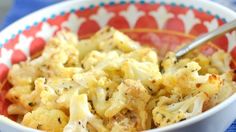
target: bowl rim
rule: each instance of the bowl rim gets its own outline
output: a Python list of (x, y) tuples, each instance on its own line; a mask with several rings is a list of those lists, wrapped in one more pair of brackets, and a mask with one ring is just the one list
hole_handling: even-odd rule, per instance
[[(53, 9), (56, 11), (56, 10), (60, 10), (67, 5), (70, 6), (77, 3), (81, 3), (84, 4), (93, 2), (97, 3), (106, 1), (104, 0), (99, 0), (95, 1), (91, 0), (79, 0), (75, 1), (71, 0), (72, 1), (63, 1), (56, 4), (51, 5), (34, 12), (22, 18), (11, 24), (2, 30), (0, 33), (1, 38), (6, 38), (8, 38), (9, 34), (15, 33), (15, 29), (19, 29), (20, 25), (24, 25), (29, 24), (33, 25), (34, 23), (31, 21), (33, 17), (37, 16), (44, 16), (41, 14), (47, 14), (50, 11)], [(233, 95), (225, 100), (221, 103), (206, 111), (198, 115), (184, 121), (180, 122), (161, 128), (156, 128), (147, 130), (145, 131), (154, 132), (158, 132), (169, 131), (181, 128), (193, 124), (209, 117), (224, 109), (224, 108), (228, 106), (234, 101), (236, 101), (236, 94), (234, 93)], [(236, 19), (236, 12), (232, 11), (232, 10), (217, 3), (208, 0), (198, 0), (198, 2), (202, 4), (200, 7), (210, 7), (215, 9), (209, 9), (212, 10), (223, 10), (222, 14), (227, 14), (227, 16), (225, 16), (227, 21), (232, 21), (230, 20)], [(0, 122), (1, 122), (7, 126), (20, 130), (29, 131), (38, 131), (38, 130), (30, 128), (27, 127), (13, 121), (5, 117), (0, 115)], [(166, 3), (171, 2), (173, 1), (178, 3), (182, 3), (186, 2), (187, 4), (192, 3), (196, 0), (187, 0), (189, 1), (181, 0), (165, 0)], [(0, 39), (0, 49), (2, 45), (6, 43), (2, 41), (4, 39)], [(152, 0), (158, 3), (163, 2), (163, 0)], [(40, 17), (36, 19), (39, 20)], [(121, 1), (119, 0), (114, 0), (117, 1)], [(137, 1), (139, 0), (135, 0), (133, 1)], [(129, 0), (124, 0), (127, 1)]]

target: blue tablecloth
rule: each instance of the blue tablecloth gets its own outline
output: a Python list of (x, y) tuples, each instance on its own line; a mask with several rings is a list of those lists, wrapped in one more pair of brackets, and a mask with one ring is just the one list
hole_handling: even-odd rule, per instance
[[(15, 0), (11, 9), (6, 17), (4, 21), (0, 26), (0, 30), (1, 29), (5, 27), (13, 22), (29, 13), (30, 13), (41, 8), (58, 2), (62, 0), (59, 0), (24, 0)], [(217, 2), (229, 7), (230, 8), (234, 10), (236, 10), (236, 0), (211, 0)], [(236, 132), (236, 121), (225, 131), (228, 132)]]

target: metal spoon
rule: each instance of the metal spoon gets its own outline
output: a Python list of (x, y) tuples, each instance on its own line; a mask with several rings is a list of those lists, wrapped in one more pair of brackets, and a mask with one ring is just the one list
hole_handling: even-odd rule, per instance
[(190, 51), (203, 44), (209, 41), (214, 39), (214, 38), (233, 30), (236, 29), (236, 20), (234, 20), (230, 22), (226, 24), (225, 24), (218, 28), (208, 33), (204, 34), (200, 36), (189, 44), (188, 44), (182, 48), (177, 51), (176, 53), (176, 57), (179, 58), (181, 57)]

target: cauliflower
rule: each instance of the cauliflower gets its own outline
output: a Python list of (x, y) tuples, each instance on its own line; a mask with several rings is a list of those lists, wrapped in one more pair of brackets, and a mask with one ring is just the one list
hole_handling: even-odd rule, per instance
[(69, 32), (65, 31), (61, 31), (56, 34), (56, 36), (49, 40), (48, 44), (46, 45), (41, 57), (46, 58), (51, 55), (57, 52), (61, 52), (62, 51), (66, 53), (66, 54), (69, 58), (72, 57), (71, 59), (75, 56), (78, 58), (74, 61), (78, 62), (79, 55), (79, 51), (77, 50), (75, 46), (77, 46), (78, 42), (78, 40), (77, 36), (72, 34)]
[(99, 51), (94, 50), (92, 51), (85, 56), (81, 62), (82, 62), (83, 67), (85, 70), (89, 70), (93, 68), (95, 67), (93, 66), (95, 66), (106, 57), (106, 53), (99, 52)]
[(77, 131), (86, 132), (87, 130), (86, 126), (88, 121), (93, 116), (91, 112), (90, 113), (89, 105), (87, 101), (87, 96), (85, 95), (80, 95), (74, 94), (71, 99), (70, 106), (70, 116), (69, 123), (65, 126), (64, 131), (65, 132), (73, 132)]
[(16, 104), (11, 104), (8, 108), (7, 110), (8, 114), (13, 115), (24, 115), (29, 111), (25, 109), (22, 105)]
[(116, 115), (109, 123), (111, 124), (108, 124), (108, 126), (111, 130), (111, 132), (121, 132), (119, 131), (126, 132), (133, 132), (137, 131), (136, 126), (135, 128), (136, 123), (136, 119), (135, 115), (132, 114), (132, 112), (128, 111), (127, 112), (123, 114), (120, 114)]
[(115, 122), (113, 128), (112, 126), (111, 132), (122, 132), (120, 131), (125, 132), (129, 132), (136, 131), (135, 128), (133, 128), (126, 124), (129, 124), (130, 121), (126, 118), (127, 119), (123, 120), (120, 122), (119, 123)]
[[(75, 74), (73, 77), (73, 80), (80, 85), (80, 87), (88, 90), (92, 90), (92, 88), (96, 88), (98, 85), (98, 80), (102, 77), (107, 76), (105, 72), (101, 70), (92, 70), (87, 72)], [(86, 92), (85, 90), (84, 92)]]
[(122, 33), (118, 31), (113, 28), (105, 27), (107, 28), (105, 28), (101, 30), (97, 33), (91, 38), (96, 42), (94, 43), (98, 44), (98, 49), (102, 50), (103, 51), (108, 51), (114, 49), (119, 49), (121, 51), (125, 52), (129, 52), (140, 48), (140, 45), (136, 42), (135, 42), (129, 38), (129, 37)]
[(124, 34), (116, 30), (114, 34), (113, 35), (113, 43), (115, 43), (115, 44), (119, 50), (120, 50), (124, 52), (129, 52), (140, 48), (140, 45), (136, 42), (132, 40), (127, 36)]
[(112, 41), (113, 41), (113, 35), (115, 31), (114, 29), (109, 27), (106, 27), (104, 28), (99, 31), (93, 36), (92, 35), (91, 39), (95, 45), (96, 45), (98, 50), (105, 51), (109, 51), (115, 48), (115, 46)]
[(119, 51), (113, 50), (112, 51), (104, 53), (96, 51), (93, 51), (86, 56), (85, 57), (82, 61), (83, 67), (84, 65), (85, 70), (93, 69), (106, 70), (115, 70), (119, 69), (124, 59), (121, 57)]
[(45, 80), (44, 78), (39, 78), (35, 80), (35, 88), (29, 87), (30, 86), (22, 87), (14, 87), (11, 89), (9, 91), (6, 96), (7, 96), (7, 98), (13, 102), (18, 103), (16, 104), (21, 104), (25, 109), (29, 111), (34, 109), (35, 108), (40, 104), (40, 95), (43, 89), (43, 84)]
[(61, 31), (57, 33), (54, 41), (57, 41), (54, 43), (59, 43), (60, 45), (66, 53), (68, 57), (68, 59), (66, 63), (65, 62), (65, 66), (69, 67), (74, 66), (79, 66), (80, 63), (79, 58), (79, 51), (75, 48), (78, 44), (79, 43), (78, 40), (77, 35), (74, 34), (70, 32), (62, 30), (63, 31)]
[[(217, 93), (219, 92), (221, 83), (222, 82), (219, 76), (214, 74), (199, 75), (198, 72), (200, 70), (200, 66), (195, 62), (189, 62), (185, 67), (177, 69), (175, 72), (173, 71), (169, 73), (168, 72), (163, 74), (162, 83), (165, 87), (165, 89), (170, 93), (174, 93), (172, 94), (178, 95), (182, 97), (193, 94), (196, 94), (200, 92), (204, 92), (210, 96), (212, 96)], [(180, 80), (182, 81), (177, 81)]]
[(111, 132), (122, 131), (140, 131), (156, 127), (161, 127), (181, 121), (201, 113), (218, 104), (236, 92), (236, 85), (233, 81), (234, 72), (230, 70), (229, 64), (231, 60), (230, 55), (221, 51), (216, 52), (211, 56), (206, 56), (199, 53), (199, 50), (195, 50), (187, 55), (178, 60), (173, 52), (169, 52), (163, 60), (159, 60), (156, 50), (150, 47), (140, 45), (121, 32), (109, 27), (105, 27), (90, 38), (78, 41), (77, 35), (64, 30), (57, 32), (55, 36), (49, 40), (40, 56), (31, 60), (15, 64), (9, 72), (8, 81), (13, 85), (6, 95), (6, 98), (12, 103), (8, 108), (8, 114), (19, 116), (18, 121), (27, 126), (47, 131), (92, 131)]
[(33, 84), (35, 79), (41, 75), (41, 73), (40, 73), (38, 68), (37, 65), (35, 65), (31, 64), (29, 60), (25, 61), (27, 62), (22, 62), (18, 64), (13, 65), (13, 66), (9, 72), (8, 77), (9, 82), (13, 85), (19, 85), (23, 86), (24, 85), (31, 85)]
[(79, 58), (79, 52), (75, 47), (77, 42), (76, 39), (78, 38), (73, 38), (70, 33), (62, 31), (63, 32), (60, 32), (53, 38), (49, 41), (40, 57), (30, 62), (33, 64), (39, 67), (38, 69), (40, 73), (42, 73), (41, 77), (42, 76), (47, 77), (56, 77), (54, 76), (61, 77), (59, 76), (66, 77), (70, 77), (74, 74), (78, 72), (81, 72), (82, 69), (79, 67), (80, 63)]
[(222, 83), (220, 91), (218, 93), (211, 97), (210, 101), (208, 102), (208, 106), (206, 106), (210, 108), (218, 104), (223, 101), (229, 97), (234, 93), (236, 92), (236, 84), (233, 80), (234, 73), (232, 71), (228, 71), (230, 72), (227, 72), (221, 75), (220, 78), (223, 80)]
[(200, 65), (201, 69), (200, 69), (199, 73), (203, 75), (208, 73), (213, 74), (218, 74), (218, 70), (212, 66), (210, 61), (209, 57), (206, 56), (202, 54), (199, 54), (199, 56), (198, 54), (196, 58), (195, 56), (192, 60), (196, 62)]
[(72, 77), (74, 74), (79, 73), (82, 71), (82, 68), (78, 67), (66, 67), (65, 65), (68, 60), (68, 55), (67, 57), (66, 53), (61, 51), (61, 52), (53, 54), (49, 57), (47, 61), (45, 61), (44, 65), (43, 63), (40, 69), (40, 73), (41, 71), (45, 77)]
[(230, 66), (231, 56), (223, 51), (224, 50), (220, 50), (216, 52), (211, 56), (210, 60), (212, 65), (212, 66), (216, 67), (219, 72), (222, 73), (228, 72), (230, 70)]
[(141, 48), (133, 51), (129, 53), (124, 55), (125, 57), (132, 58), (138, 61), (145, 62), (152, 62), (150, 63), (158, 64), (158, 58), (157, 53), (153, 49), (145, 47), (146, 48)]
[(8, 100), (9, 100), (14, 103), (18, 103), (17, 104), (21, 102), (22, 95), (23, 96), (25, 96), (31, 93), (32, 91), (32, 87), (29, 85), (25, 85), (27, 86), (15, 86), (11, 88), (8, 92), (6, 96)]
[(82, 60), (87, 54), (88, 53), (94, 50), (97, 50), (98, 45), (95, 43), (94, 42), (92, 39), (87, 39), (83, 40), (79, 41), (79, 42), (76, 46), (76, 48), (79, 52), (79, 59)]
[(107, 131), (103, 124), (102, 120), (98, 119), (98, 117), (96, 117), (90, 112), (89, 105), (86, 94), (83, 94), (79, 95), (75, 93), (72, 97), (71, 99), (70, 106), (70, 116), (69, 123), (65, 126), (64, 131), (65, 132), (78, 132), (76, 131), (86, 132), (88, 131), (87, 126), (88, 121), (97, 131), (101, 131), (103, 132)]
[(199, 114), (203, 112), (203, 108), (204, 102), (208, 99), (206, 95), (202, 93), (199, 94), (188, 98), (180, 102), (174, 102), (176, 101), (171, 99), (165, 98), (160, 98), (162, 99), (153, 110), (152, 112), (154, 123), (157, 127), (161, 127), (178, 122), (186, 119)]
[(41, 99), (41, 106), (44, 106), (51, 109), (55, 108), (59, 108), (56, 101), (58, 97), (58, 96), (55, 92), (54, 90), (50, 90), (46, 89), (42, 91), (40, 95)]
[[(114, 93), (111, 99), (109, 99), (110, 106), (109, 106), (105, 112), (105, 116), (109, 118), (113, 117), (114, 116), (120, 112), (122, 110), (126, 108), (127, 109), (135, 113), (135, 115), (137, 118), (137, 124), (136, 126), (138, 130), (144, 130), (146, 127), (147, 114), (146, 109), (146, 105), (150, 98), (151, 97), (146, 89), (141, 83), (140, 81), (136, 81), (127, 79), (128, 80), (126, 80), (118, 86), (118, 91)], [(138, 103), (139, 105), (136, 104)]]
[(135, 60), (131, 59), (127, 59), (129, 60), (125, 61), (121, 68), (121, 69), (124, 74), (124, 78), (126, 79), (130, 79), (139, 80), (147, 87), (150, 92), (156, 92), (159, 88), (159, 86), (161, 78), (161, 73), (159, 72), (159, 68), (157, 64), (154, 64), (150, 62), (139, 62)]
[(35, 110), (31, 112), (28, 112), (24, 117), (21, 123), (23, 125), (33, 128), (50, 132), (62, 132), (64, 127), (67, 123), (68, 122), (68, 118), (62, 111), (55, 109), (48, 109), (41, 107), (40, 107)]
[(177, 62), (177, 58), (176, 58), (174, 53), (172, 52), (168, 52), (161, 64), (162, 67), (165, 73), (171, 73), (175, 71), (176, 71), (177, 67), (176, 69), (175, 63)]
[[(80, 93), (80, 90), (82, 89), (74, 88), (68, 88), (70, 89), (66, 89), (62, 92), (64, 93), (60, 95), (56, 98), (55, 98), (54, 102), (55, 101), (51, 106), (57, 107), (63, 109), (69, 109), (70, 102), (71, 100), (71, 96), (75, 93)], [(47, 102), (49, 101), (48, 99)]]
[(96, 111), (99, 116), (104, 117), (105, 112), (108, 107), (109, 104), (108, 103), (106, 100), (107, 96), (107, 91), (105, 89), (101, 88), (97, 88), (93, 95), (92, 96), (92, 100), (94, 107)]
[(80, 92), (82, 89), (79, 84), (78, 84), (75, 82), (70, 78), (49, 78), (43, 85), (43, 90), (40, 95), (41, 99), (41, 105), (42, 105), (48, 108), (55, 108), (62, 109), (69, 108), (70, 100), (70, 99), (74, 92)]
[(220, 75), (211, 74), (209, 75), (208, 73), (209, 77), (208, 75), (208, 80), (206, 82), (202, 83), (197, 83), (196, 86), (198, 89), (197, 91), (203, 92), (207, 94), (207, 95), (211, 97), (215, 95), (220, 92), (221, 88), (222, 81), (220, 77), (218, 76)]
[(120, 69), (121, 66), (124, 60), (125, 59), (121, 57), (119, 53), (119, 52), (114, 50), (114, 51), (107, 52), (106, 56), (105, 54), (106, 57), (95, 66), (95, 69), (107, 70), (112, 71), (119, 69)]

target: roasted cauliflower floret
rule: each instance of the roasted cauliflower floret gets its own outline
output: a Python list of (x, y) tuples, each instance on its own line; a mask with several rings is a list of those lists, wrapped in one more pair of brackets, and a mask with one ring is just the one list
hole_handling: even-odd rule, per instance
[(211, 56), (210, 61), (211, 59), (211, 64), (218, 69), (221, 74), (229, 71), (230, 70), (230, 66), (231, 56), (223, 51), (224, 50), (220, 50), (216, 52)]
[(208, 73), (213, 74), (217, 74), (219, 73), (217, 69), (211, 65), (211, 63), (210, 58), (202, 54), (197, 55), (199, 56), (193, 58), (193, 61), (197, 62), (200, 66), (201, 68), (199, 71), (200, 74), (203, 75)]
[(41, 73), (39, 71), (38, 66), (31, 63), (30, 62), (28, 59), (26, 62), (22, 62), (19, 64), (13, 65), (12, 69), (10, 70), (8, 75), (8, 79), (12, 85), (31, 85), (33, 84), (35, 79), (41, 75)]
[[(76, 74), (73, 76), (73, 80), (80, 85), (80, 87), (88, 90), (92, 90), (92, 89), (97, 87), (99, 85), (98, 82), (101, 79), (99, 78), (105, 77), (107, 76), (105, 72), (101, 70), (92, 70), (92, 71)], [(86, 92), (85, 90), (84, 92)]]
[(203, 107), (205, 100), (206, 102), (208, 98), (205, 94), (201, 93), (193, 97), (188, 98), (180, 102), (175, 102), (175, 100), (168, 100), (168, 98), (161, 98), (168, 101), (159, 101), (164, 103), (157, 104), (157, 106), (153, 109), (152, 113), (154, 122), (157, 127), (161, 127), (178, 122), (186, 119), (199, 114), (202, 112), (203, 112)]
[(88, 95), (84, 94), (79, 95), (75, 93), (72, 97), (71, 99), (70, 106), (70, 116), (69, 123), (65, 126), (64, 131), (65, 132), (78, 132), (76, 131), (86, 132), (88, 131), (87, 127), (87, 123), (89, 123), (98, 131), (106, 132), (107, 130), (103, 124), (102, 120), (95, 116), (90, 112), (90, 107), (89, 109), (90, 104), (88, 102), (87, 96)]
[(61, 77), (59, 76), (66, 77), (70, 77), (74, 74), (81, 71), (82, 69), (78, 66), (80, 65), (79, 56), (79, 52), (76, 48), (76, 39), (78, 38), (68, 39), (72, 37), (71, 36), (70, 33), (63, 31), (58, 33), (55, 37), (51, 39), (45, 47), (41, 56), (31, 62), (32, 64), (40, 66), (39, 71), (44, 77), (56, 77), (54, 76)]
[(67, 52), (65, 53), (68, 55), (68, 59), (65, 65), (68, 67), (74, 66), (78, 66), (80, 65), (79, 56), (79, 51), (75, 48), (78, 44), (78, 39), (77, 35), (74, 34), (70, 32), (66, 31), (63, 30), (63, 31), (57, 33), (56, 38), (59, 42), (57, 43), (61, 43), (59, 44), (67, 47), (62, 49)]
[(82, 61), (83, 68), (86, 70), (92, 69), (93, 68), (101, 61), (106, 57), (106, 53), (99, 52), (99, 51), (94, 50), (92, 51), (86, 55)]
[(111, 132), (121, 132), (119, 131), (126, 132), (132, 132), (136, 131), (134, 127), (130, 127), (129, 123), (130, 125), (130, 120), (126, 118), (126, 119), (123, 120), (119, 122), (116, 122), (112, 125), (114, 125), (111, 130)]
[(133, 51), (129, 53), (124, 55), (126, 57), (132, 58), (138, 61), (145, 62), (150, 62), (156, 64), (158, 64), (159, 60), (158, 59), (157, 53), (153, 49), (145, 47), (146, 48), (141, 48)]
[(140, 80), (144, 85), (145, 86), (151, 91), (149, 92), (156, 92), (159, 88), (159, 86), (161, 78), (161, 72), (160, 74), (158, 65), (148, 62), (139, 62), (132, 59), (129, 59), (125, 61), (121, 68), (122, 72), (124, 73), (124, 77), (125, 79), (129, 79)]
[[(143, 130), (146, 128), (147, 112), (145, 107), (150, 98), (151, 97), (146, 88), (142, 85), (140, 81), (136, 81), (127, 79), (128, 80), (126, 80), (118, 86), (118, 91), (114, 93), (112, 97), (109, 101), (110, 101), (110, 105), (106, 111), (105, 114), (106, 117), (110, 118), (114, 116), (120, 112), (122, 110), (126, 108), (134, 112), (137, 117), (137, 122), (136, 126), (138, 130)], [(138, 103), (139, 105), (136, 104)]]
[(42, 72), (45, 77), (72, 77), (74, 74), (79, 73), (82, 71), (81, 67), (67, 67), (65, 66), (69, 58), (68, 57), (65, 52), (61, 51), (61, 52), (53, 54), (52, 55), (52, 56), (48, 58), (44, 64), (43, 63), (41, 69), (40, 67), (40, 72)]
[(168, 73), (166, 72), (172, 72), (176, 71), (175, 63), (177, 62), (177, 59), (174, 53), (172, 52), (168, 52), (161, 64), (161, 65), (163, 68), (164, 72)]
[(76, 93), (72, 96), (70, 104), (70, 117), (69, 122), (64, 129), (64, 132), (71, 132), (79, 131), (83, 132), (87, 131), (87, 130), (86, 126), (88, 121), (93, 116), (91, 112), (90, 113), (89, 105), (87, 101), (87, 96), (85, 95), (77, 95)]
[(113, 43), (115, 43), (115, 44), (119, 50), (123, 51), (124, 52), (129, 52), (140, 48), (140, 45), (136, 42), (134, 41), (124, 34), (118, 31), (114, 31), (116, 32), (113, 34)]
[(64, 128), (68, 121), (68, 117), (62, 111), (54, 109), (52, 110), (40, 107), (33, 111), (32, 112), (28, 112), (24, 117), (21, 123), (23, 125), (33, 128), (50, 132), (62, 132)]
[(107, 91), (103, 88), (97, 88), (94, 92), (92, 96), (92, 99), (94, 107), (99, 116), (104, 117), (105, 112), (107, 109), (109, 105), (107, 99), (106, 101), (107, 97)]
[(107, 28), (105, 28), (101, 30), (97, 33), (96, 34), (92, 39), (96, 42), (98, 43), (98, 48), (103, 51), (108, 51), (114, 49), (118, 49), (124, 52), (129, 52), (140, 48), (140, 45), (136, 42), (132, 40), (127, 36), (119, 31), (118, 31), (113, 28), (105, 27)]
[(119, 55), (121, 54), (117, 51), (113, 50), (114, 51), (107, 52), (106, 56), (105, 54), (106, 57), (95, 66), (95, 69), (100, 69), (108, 71), (112, 71), (120, 69), (121, 65), (123, 64), (124, 58)]
[(55, 37), (54, 37), (49, 40), (47, 45), (46, 45), (41, 57), (45, 57), (46, 58), (54, 53), (63, 51), (63, 52), (67, 53), (66, 54), (69, 58), (72, 57), (76, 56), (78, 58), (75, 60), (74, 61), (78, 62), (79, 55), (79, 51), (74, 47), (78, 45), (78, 39), (76, 35), (74, 35), (69, 32), (65, 31), (60, 31), (62, 32), (58, 32)]
[(119, 131), (126, 132), (133, 132), (138, 131), (136, 127), (135, 126), (137, 123), (137, 118), (135, 114), (131, 111), (127, 110), (123, 110), (123, 111), (115, 116), (111, 119), (110, 118), (108, 125), (107, 123), (107, 127), (112, 131), (110, 132), (121, 132)]
[(13, 115), (24, 115), (28, 112), (30, 111), (26, 110), (26, 108), (25, 108), (20, 104), (13, 104), (9, 105), (9, 107), (7, 109), (8, 114)]
[(176, 95), (178, 95), (182, 97), (193, 94), (196, 94), (200, 92), (204, 92), (210, 96), (211, 96), (219, 92), (221, 84), (222, 81), (218, 75), (210, 74), (203, 75), (199, 75), (198, 72), (200, 70), (200, 66), (195, 62), (189, 62), (185, 67), (177, 69), (176, 72), (168, 73), (168, 72), (163, 74), (162, 83), (165, 87), (167, 91)]
[(220, 91), (215, 95), (211, 97), (211, 100), (210, 100), (208, 105), (210, 105), (206, 107), (212, 107), (218, 104), (224, 100), (229, 97), (234, 93), (236, 92), (236, 84), (233, 80), (232, 82), (234, 74), (233, 71), (228, 71), (230, 72), (227, 72), (221, 75), (220, 78), (222, 79), (222, 83)]
[(69, 108), (71, 97), (75, 92), (78, 93), (81, 91), (83, 91), (82, 87), (77, 83), (75, 82), (70, 78), (49, 78), (42, 84), (43, 88), (43, 90), (40, 95), (41, 99), (41, 105), (42, 105), (48, 108), (67, 109)]
[(25, 109), (29, 111), (32, 110), (40, 104), (40, 95), (43, 89), (43, 82), (45, 81), (44, 78), (39, 78), (35, 80), (35, 87), (32, 87), (34, 88), (28, 86), (24, 87), (13, 87), (12, 90), (11, 88), (7, 94), (7, 98), (13, 102), (17, 104), (18, 104), (22, 105)]
[(15, 86), (11, 88), (8, 92), (6, 96), (8, 100), (9, 100), (14, 103), (19, 103), (23, 100), (22, 99), (21, 100), (22, 96), (27, 96), (25, 95), (31, 94), (32, 90), (32, 87), (28, 85), (29, 86), (25, 85), (27, 86)]

